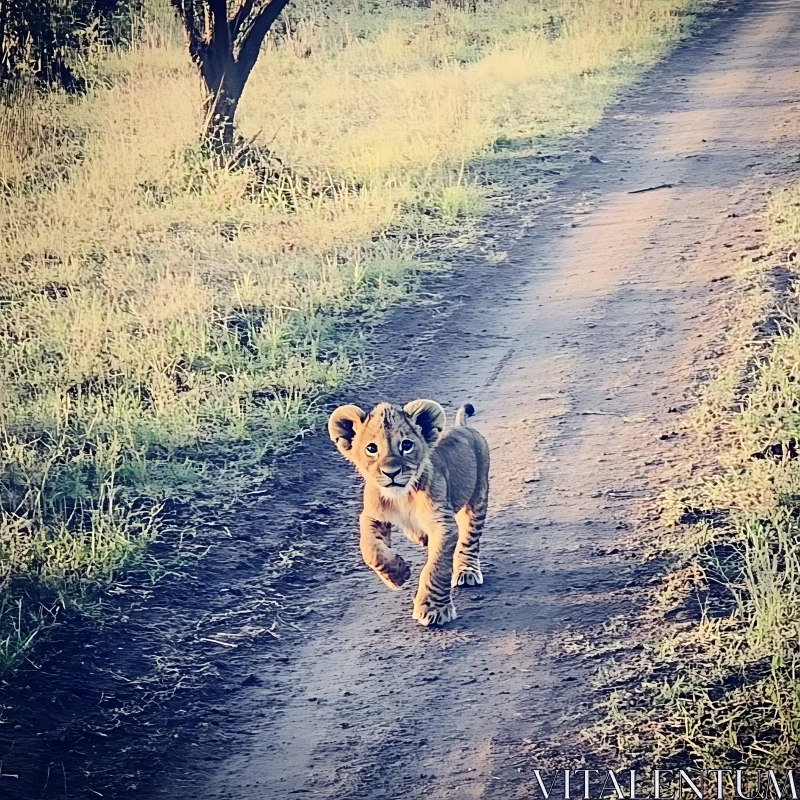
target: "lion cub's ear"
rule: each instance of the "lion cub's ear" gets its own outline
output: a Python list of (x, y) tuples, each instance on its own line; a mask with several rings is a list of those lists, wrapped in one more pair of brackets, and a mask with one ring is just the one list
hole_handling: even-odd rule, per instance
[(420, 429), (425, 440), (430, 444), (436, 443), (446, 424), (446, 416), (442, 406), (432, 400), (420, 399), (410, 402), (404, 406), (404, 411)]
[(337, 408), (331, 415), (328, 422), (328, 428), (329, 436), (336, 445), (338, 449), (345, 457), (350, 458), (350, 452), (357, 428), (364, 420), (366, 416), (365, 411), (354, 405), (344, 405)]

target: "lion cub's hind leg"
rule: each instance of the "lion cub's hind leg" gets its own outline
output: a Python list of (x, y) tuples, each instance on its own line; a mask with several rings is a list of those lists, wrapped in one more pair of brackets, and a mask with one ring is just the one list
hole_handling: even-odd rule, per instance
[(480, 537), (484, 526), (488, 502), (488, 493), (484, 493), (474, 505), (469, 504), (459, 511), (456, 516), (459, 532), (458, 543), (454, 554), (452, 578), (452, 586), (474, 586), (483, 584), (483, 577), (480, 565)]

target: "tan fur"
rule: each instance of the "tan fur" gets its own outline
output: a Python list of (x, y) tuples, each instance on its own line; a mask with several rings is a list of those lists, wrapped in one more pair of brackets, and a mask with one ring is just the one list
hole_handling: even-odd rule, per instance
[(410, 576), (410, 567), (391, 546), (392, 526), (400, 527), (408, 538), (428, 549), (428, 559), (421, 572), (412, 615), (421, 625), (442, 624), (456, 618), (451, 587), (458, 585), (480, 585), (483, 581), (479, 559), (479, 542), (488, 503), (489, 448), (485, 440), (477, 431), (466, 426), (466, 419), (474, 410), (468, 405), (458, 410), (456, 427), (445, 430), (445, 413), (439, 404), (429, 400), (415, 400), (402, 408), (383, 402), (368, 414), (352, 404), (336, 408), (328, 422), (329, 434), (341, 453), (353, 463), (365, 480), (364, 508), (360, 518), (361, 550), (364, 560), (391, 589), (399, 589)]

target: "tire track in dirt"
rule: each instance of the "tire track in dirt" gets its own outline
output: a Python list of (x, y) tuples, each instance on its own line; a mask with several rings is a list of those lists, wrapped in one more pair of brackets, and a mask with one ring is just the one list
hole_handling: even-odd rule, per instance
[[(492, 446), (491, 510), (484, 542), (487, 584), (457, 593), (458, 622), (443, 631), (422, 630), (410, 618), (411, 591), (388, 594), (366, 568), (348, 569), (318, 590), (319, 612), (283, 675), (271, 683), (268, 697), (255, 690), (238, 700), (241, 719), (248, 719), (249, 740), (227, 763), (192, 780), (196, 798), (412, 798), (531, 797), (536, 744), (556, 733), (563, 742), (576, 732), (568, 720), (591, 702), (590, 665), (559, 650), (567, 629), (587, 631), (635, 608), (636, 588), (646, 577), (635, 553), (613, 554), (616, 539), (632, 518), (635, 504), (690, 471), (669, 409), (683, 405), (691, 393), (697, 356), (713, 329), (715, 296), (724, 293), (734, 256), (759, 237), (755, 229), (770, 188), (789, 180), (780, 160), (797, 147), (795, 103), (800, 81), (800, 4), (794, 0), (753, 0), (738, 7), (651, 72), (583, 143), (599, 160), (580, 167), (561, 185), (535, 226), (514, 243), (501, 267), (473, 260), (461, 276), (462, 304), (442, 325), (429, 358), (424, 350), (380, 392), (400, 401), (426, 395), (454, 407), (469, 399), (479, 411), (475, 423)], [(347, 496), (347, 525), (336, 530), (348, 565), (356, 545), (357, 485), (332, 449), (321, 453), (314, 481)], [(386, 333), (402, 344), (415, 316), (399, 312)], [(281, 711), (255, 719), (253, 709), (267, 709), (275, 695), (282, 697)], [(419, 568), (424, 556), (407, 543), (403, 553)]]

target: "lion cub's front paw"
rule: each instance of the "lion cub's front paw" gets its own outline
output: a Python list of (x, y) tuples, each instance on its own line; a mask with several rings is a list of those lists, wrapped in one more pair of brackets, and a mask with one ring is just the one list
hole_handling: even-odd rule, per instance
[(394, 590), (400, 590), (402, 586), (409, 578), (411, 574), (411, 569), (409, 564), (401, 556), (396, 555), (393, 560), (374, 569), (383, 582), (390, 588)]
[(453, 572), (451, 583), (452, 587), (461, 586), (474, 586), (483, 584), (483, 576), (479, 567), (461, 566), (458, 570)]
[(458, 617), (454, 605), (451, 601), (445, 605), (436, 605), (427, 601), (421, 603), (415, 602), (412, 617), (420, 624), (427, 627), (433, 625), (442, 625), (454, 620)]

